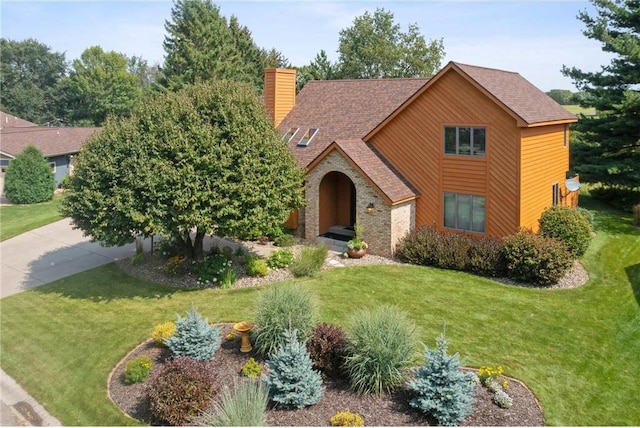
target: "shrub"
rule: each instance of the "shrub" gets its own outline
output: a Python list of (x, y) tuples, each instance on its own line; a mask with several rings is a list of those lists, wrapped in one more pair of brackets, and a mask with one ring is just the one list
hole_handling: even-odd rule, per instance
[(267, 260), (267, 264), (269, 268), (276, 269), (285, 268), (289, 266), (292, 262), (294, 258), (293, 253), (289, 250), (276, 250), (271, 253)]
[(425, 365), (413, 370), (415, 378), (408, 382), (408, 387), (416, 396), (409, 401), (410, 405), (435, 418), (440, 424), (452, 426), (457, 424), (473, 412), (474, 392), (476, 385), (474, 381), (475, 377), (473, 373), (466, 373), (461, 370), (461, 362), (457, 353), (451, 356), (447, 354), (447, 341), (443, 333), (436, 341), (437, 347), (433, 350), (424, 345)]
[(360, 310), (351, 316), (347, 331), (348, 341), (348, 354), (345, 360), (345, 368), (349, 376), (352, 387), (360, 393), (375, 393), (379, 394), (385, 391), (391, 391), (405, 381), (405, 375), (402, 370), (407, 364), (411, 356), (416, 335), (416, 327), (406, 316), (403, 312), (394, 307), (388, 306), (383, 306), (373, 310)]
[(295, 277), (312, 276), (319, 272), (322, 267), (323, 266), (328, 254), (328, 250), (325, 246), (317, 245), (315, 246), (304, 246), (301, 250), (300, 254), (294, 259), (290, 266), (291, 271)]
[(169, 338), (175, 334), (176, 330), (176, 326), (175, 322), (171, 321), (166, 321), (155, 326), (151, 336), (155, 343), (166, 346), (166, 343)]
[(594, 214), (592, 211), (582, 207), (581, 207), (574, 208), (581, 213), (588, 221), (590, 225), (592, 230), (594, 229), (595, 225), (595, 219)]
[(272, 352), (282, 343), (285, 330), (290, 329), (296, 329), (301, 340), (306, 340), (312, 330), (317, 313), (317, 307), (310, 294), (303, 289), (292, 286), (274, 285), (260, 292), (256, 301), (254, 319), (257, 326), (255, 337), (256, 349), (265, 354)]
[(401, 239), (396, 248), (396, 257), (405, 262), (418, 265), (429, 266), (436, 266), (436, 249), (439, 244), (440, 236), (434, 226), (427, 226), (418, 228)]
[(474, 238), (473, 243), (468, 253), (468, 263), (467, 270), (475, 273), (481, 275), (496, 277), (500, 277), (506, 275), (506, 264), (504, 250), (504, 243), (502, 239), (491, 237), (484, 237), (480, 238)]
[(435, 259), (436, 257), (436, 266), (447, 269), (458, 270), (464, 270), (468, 265), (468, 257), (469, 251), (473, 244), (473, 240), (470, 236), (458, 233), (443, 233), (439, 235), (439, 242), (436, 248)]
[(634, 225), (636, 226), (640, 226), (640, 204), (635, 204), (632, 210), (633, 212)]
[(553, 239), (534, 234), (529, 231), (522, 230), (515, 235), (505, 237), (505, 256), (509, 277), (517, 281), (542, 285), (549, 285), (557, 282), (565, 273), (573, 263), (571, 255), (563, 243)]
[(298, 342), (296, 330), (286, 330), (283, 335), (284, 341), (275, 352), (270, 354), (266, 363), (269, 373), (267, 380), (270, 398), (275, 402), (289, 408), (300, 408), (317, 403), (321, 399), (324, 392), (320, 373), (312, 369), (311, 359), (306, 349), (304, 342)]
[(539, 220), (540, 228), (540, 234), (548, 238), (552, 238), (562, 241), (573, 256), (578, 257), (582, 256), (586, 251), (592, 238), (592, 228), (587, 217), (581, 212), (573, 208), (560, 206), (556, 206), (545, 210)]
[(262, 373), (262, 367), (254, 358), (250, 358), (243, 366), (241, 370), (241, 373), (248, 378), (253, 379), (261, 375)]
[(364, 426), (364, 420), (361, 415), (357, 413), (353, 413), (348, 410), (339, 412), (332, 416), (330, 420), (331, 426), (359, 427)]
[(125, 383), (130, 384), (144, 381), (149, 375), (151, 371), (152, 367), (152, 359), (148, 356), (144, 355), (136, 358), (128, 362), (125, 370), (124, 377)]
[(248, 276), (260, 276), (265, 277), (268, 273), (268, 268), (267, 263), (264, 259), (254, 256), (248, 256), (245, 261), (245, 266)]
[(499, 390), (497, 391), (496, 391), (492, 401), (500, 407), (504, 409), (508, 409), (508, 408), (512, 407), (513, 401), (511, 397), (503, 390)]
[(186, 356), (196, 360), (203, 361), (210, 360), (221, 344), (221, 333), (219, 327), (210, 325), (207, 319), (203, 319), (195, 308), (191, 308), (184, 318), (177, 314), (176, 329), (175, 334), (166, 341), (166, 343), (174, 357), (182, 356)]
[(187, 264), (185, 256), (174, 256), (169, 258), (163, 267), (163, 272), (169, 276), (174, 277), (182, 276), (186, 273), (187, 269)]
[(268, 390), (264, 382), (258, 382), (244, 379), (234, 383), (232, 392), (227, 386), (223, 390), (219, 402), (214, 402), (208, 411), (205, 411), (202, 416), (198, 419), (198, 425), (205, 426), (266, 426), (266, 409), (268, 402)]
[(163, 237), (157, 245), (157, 252), (164, 257), (169, 258), (180, 254), (181, 250), (176, 239), (172, 237), (165, 238)]
[(313, 361), (315, 368), (320, 370), (325, 376), (333, 378), (340, 377), (342, 370), (342, 366), (347, 353), (347, 341), (346, 334), (340, 326), (323, 323), (319, 323), (314, 326), (307, 344), (307, 349)]
[(297, 242), (296, 238), (293, 235), (289, 234), (284, 234), (274, 239), (274, 243), (276, 246), (283, 247), (289, 247), (294, 246)]
[(227, 256), (223, 253), (215, 253), (204, 258), (204, 259), (193, 264), (193, 270), (198, 274), (197, 282), (200, 284), (211, 284), (218, 285), (222, 288), (231, 288), (235, 282), (236, 276), (230, 257)]
[(174, 426), (189, 424), (204, 409), (208, 408), (215, 392), (214, 383), (214, 378), (210, 365), (203, 361), (196, 361), (187, 357), (179, 357), (168, 361), (162, 369), (152, 375), (147, 391), (150, 403), (150, 409), (156, 423), (176, 425)]
[(6, 170), (5, 176), (4, 191), (7, 198), (12, 202), (16, 204), (32, 204), (52, 200), (55, 188), (55, 181), (52, 169), (48, 162), (37, 148), (33, 146), (28, 146), (10, 162)]
[(636, 187), (617, 185), (597, 185), (589, 188), (590, 195), (607, 203), (619, 209), (629, 212), (635, 204), (640, 203), (640, 186)]

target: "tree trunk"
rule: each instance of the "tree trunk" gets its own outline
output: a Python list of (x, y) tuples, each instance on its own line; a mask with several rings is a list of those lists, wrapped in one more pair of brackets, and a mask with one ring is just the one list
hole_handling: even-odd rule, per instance
[(200, 231), (196, 228), (196, 234), (193, 240), (191, 238), (189, 232), (180, 232), (177, 236), (179, 244), (182, 250), (183, 256), (189, 261), (193, 261), (202, 260), (204, 256), (203, 242), (205, 233)]

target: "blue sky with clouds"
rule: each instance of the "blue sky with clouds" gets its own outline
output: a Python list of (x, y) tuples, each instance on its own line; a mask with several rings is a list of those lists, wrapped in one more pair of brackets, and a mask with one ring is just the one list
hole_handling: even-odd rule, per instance
[[(279, 49), (295, 66), (309, 63), (322, 48), (332, 60), (337, 59), (339, 31), (350, 25), (355, 17), (380, 7), (390, 10), (404, 31), (409, 24), (416, 22), (425, 38), (443, 38), (446, 53), (445, 62), (452, 61), (516, 71), (545, 91), (556, 88), (575, 90), (571, 81), (560, 73), (563, 64), (593, 71), (608, 63), (611, 57), (602, 51), (600, 43), (586, 38), (582, 33), (585, 25), (575, 17), (583, 9), (595, 15), (593, 6), (588, 1), (389, 1), (383, 2), (345, 1), (222, 1), (216, 2), (224, 16), (236, 15), (241, 23), (250, 29), (257, 44), (262, 47)], [(65, 52), (68, 61), (78, 58), (84, 49), (94, 45), (126, 54), (141, 56), (151, 64), (163, 62), (164, 22), (169, 19), (173, 3), (169, 1), (13, 1), (1, 0), (0, 5), (0, 33), (2, 37), (17, 40), (33, 38), (51, 47), (54, 52)]]

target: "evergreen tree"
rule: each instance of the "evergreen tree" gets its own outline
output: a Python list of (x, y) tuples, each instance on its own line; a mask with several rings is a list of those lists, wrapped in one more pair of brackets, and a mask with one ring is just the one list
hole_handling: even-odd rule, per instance
[(584, 10), (577, 16), (586, 26), (584, 33), (586, 37), (602, 42), (603, 50), (615, 56), (609, 65), (603, 67), (598, 72), (587, 72), (574, 68), (563, 67), (563, 73), (573, 79), (575, 84), (580, 90), (585, 92), (589, 106), (596, 107), (597, 115), (589, 117), (582, 117), (575, 127), (580, 133), (580, 141), (573, 145), (572, 167), (585, 181), (602, 183), (606, 185), (636, 188), (640, 186), (640, 93), (640, 36), (639, 32), (640, 8), (637, 1), (603, 0), (592, 0), (598, 16), (592, 17)]
[(460, 369), (461, 363), (458, 354), (451, 356), (447, 355), (448, 343), (443, 332), (436, 341), (437, 347), (434, 351), (425, 346), (425, 365), (413, 370), (415, 378), (407, 383), (416, 396), (410, 400), (410, 405), (437, 419), (440, 424), (451, 426), (458, 424), (471, 413), (474, 400), (474, 391), (476, 387), (473, 373), (465, 373)]
[(220, 328), (209, 324), (208, 319), (203, 319), (199, 313), (195, 308), (191, 308), (188, 312), (186, 317), (182, 317), (177, 314), (176, 328), (175, 334), (166, 341), (167, 346), (171, 351), (173, 357), (186, 356), (198, 361), (207, 361), (211, 359), (216, 351), (221, 346), (220, 332)]
[(35, 146), (27, 146), (18, 156), (9, 163), (5, 175), (5, 184), (4, 190), (7, 197), (11, 202), (18, 204), (30, 204), (44, 202), (52, 199), (55, 188), (55, 180), (51, 167), (40, 151)]
[(336, 65), (334, 64), (328, 59), (326, 51), (321, 50), (311, 62), (307, 66), (298, 67), (296, 76), (297, 80), (297, 91), (300, 91), (307, 82), (311, 80), (331, 80), (336, 78)]
[(275, 402), (291, 408), (300, 408), (317, 403), (322, 397), (323, 391), (321, 374), (313, 369), (313, 364), (304, 342), (298, 342), (296, 330), (288, 330), (284, 332), (285, 343), (279, 346), (276, 352), (270, 354), (266, 364), (269, 370), (267, 382), (271, 399)]

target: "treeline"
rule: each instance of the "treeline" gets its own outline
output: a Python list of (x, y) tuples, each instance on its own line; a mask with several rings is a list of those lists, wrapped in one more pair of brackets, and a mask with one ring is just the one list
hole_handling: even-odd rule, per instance
[(550, 97), (555, 100), (558, 104), (565, 105), (581, 105), (588, 102), (592, 100), (592, 96), (586, 92), (582, 91), (577, 92), (573, 92), (569, 90), (561, 89), (553, 89), (545, 93)]
[(414, 23), (404, 33), (391, 12), (378, 8), (374, 13), (366, 12), (354, 20), (353, 25), (340, 31), (338, 62), (332, 63), (323, 49), (308, 65), (294, 67), (282, 53), (274, 48), (267, 49), (257, 46), (248, 28), (240, 24), (234, 15), (228, 21), (210, 0), (176, 0), (171, 11), (171, 18), (165, 22), (166, 35), (163, 44), (165, 55), (163, 64), (149, 64), (143, 57), (130, 57), (114, 51), (105, 51), (99, 46), (88, 47), (77, 60), (67, 61), (64, 53), (56, 52), (42, 42), (32, 39), (20, 41), (0, 38), (2, 54), (0, 61), (0, 110), (40, 125), (101, 126), (108, 115), (127, 116), (145, 96), (155, 92), (172, 91), (203, 81), (224, 79), (244, 82), (252, 86), (258, 93), (262, 93), (265, 68), (282, 67), (298, 69), (298, 90), (308, 81), (344, 78), (424, 77), (433, 75), (441, 66), (444, 50), (442, 39), (426, 40)]

